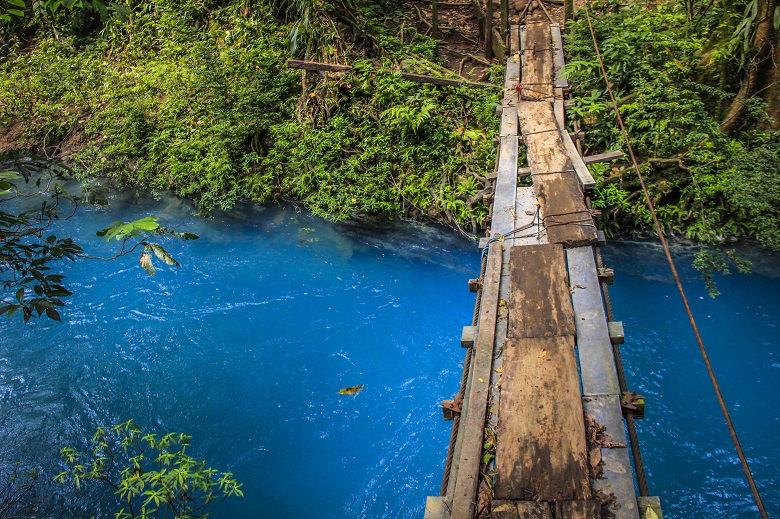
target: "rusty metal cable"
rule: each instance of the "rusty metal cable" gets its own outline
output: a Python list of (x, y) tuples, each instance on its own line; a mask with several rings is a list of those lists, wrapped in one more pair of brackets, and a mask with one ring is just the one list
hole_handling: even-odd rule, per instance
[(632, 162), (642, 188), (644, 196), (652, 217), (655, 228), (660, 240), (671, 271), (679, 292), (698, 345), (730, 434), (761, 517), (765, 519), (769, 518), (734, 426), (697, 325), (680, 278), (659, 221), (651, 198), (632, 147), (610, 83), (605, 68), (589, 12), (591, 7), (586, 3), (586, 16), (600, 66), (614, 110)]
[[(454, 416), (445, 464), (440, 494), (442, 496), (446, 495), (447, 491), (453, 458), (455, 445), (459, 428), (461, 413)], [(463, 369), (459, 387), (458, 399), (462, 401), (465, 396), (467, 382), (472, 356), (473, 348), (468, 348), (465, 355)], [(481, 285), (477, 291), (476, 298), (472, 320), (472, 327), (477, 325), (479, 313), (481, 308), (481, 300), (482, 290)], [(483, 254), (482, 259), (479, 279), (484, 279), (487, 262), (487, 258)]]

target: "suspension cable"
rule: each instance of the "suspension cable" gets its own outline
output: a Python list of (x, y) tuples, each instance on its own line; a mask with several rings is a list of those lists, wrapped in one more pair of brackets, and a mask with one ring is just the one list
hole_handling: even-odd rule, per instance
[(641, 185), (646, 202), (651, 213), (655, 228), (660, 240), (671, 271), (676, 284), (701, 353), (736, 450), (749, 485), (760, 514), (762, 518), (769, 519), (768, 515), (748, 463), (726, 405), (708, 355), (671, 254), (642, 174), (632, 147), (605, 68), (589, 13), (591, 5), (587, 4), (585, 10), (588, 24), (595, 48), (598, 60), (616, 116), (634, 167)]

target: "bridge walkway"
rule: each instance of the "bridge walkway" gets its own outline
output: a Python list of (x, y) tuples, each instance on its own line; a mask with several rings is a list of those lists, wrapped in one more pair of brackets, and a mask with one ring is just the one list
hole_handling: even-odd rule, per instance
[[(560, 26), (538, 17), (511, 28), (504, 89), (490, 236), (481, 245), (484, 257), (484, 275), (475, 282), (480, 306), (476, 326), (464, 328), (463, 345), (471, 349), (460, 417), (444, 494), (428, 498), (426, 519), (487, 517), (514, 518), (639, 519), (651, 504), (655, 514), (661, 517), (657, 498), (637, 498), (623, 420), (613, 343), (621, 340), (621, 325), (607, 321), (602, 291), (603, 273), (597, 266), (595, 248), (603, 243), (586, 200), (595, 183), (565, 127), (563, 93), (567, 85), (562, 73), (564, 62)], [(521, 139), (527, 150), (528, 167), (518, 168)]]

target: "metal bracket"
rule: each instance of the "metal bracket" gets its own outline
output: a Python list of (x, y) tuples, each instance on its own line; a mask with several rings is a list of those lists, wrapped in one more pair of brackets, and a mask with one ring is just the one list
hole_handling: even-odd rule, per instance
[(453, 400), (442, 400), (442, 406), (443, 416), (445, 421), (453, 420), (456, 414), (459, 415), (461, 414), (462, 410), (463, 399), (459, 397)]
[(600, 283), (604, 283), (611, 286), (614, 282), (614, 270), (610, 268), (604, 267), (600, 267), (598, 270), (598, 277)]
[(643, 396), (634, 392), (624, 391), (621, 397), (621, 409), (624, 417), (631, 415), (636, 419), (640, 419), (644, 418), (645, 408), (645, 400)]

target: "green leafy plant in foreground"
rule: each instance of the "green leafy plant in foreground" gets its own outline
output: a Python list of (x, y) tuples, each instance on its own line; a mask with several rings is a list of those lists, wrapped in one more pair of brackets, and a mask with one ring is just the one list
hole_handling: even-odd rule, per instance
[(113, 515), (117, 519), (157, 517), (161, 513), (163, 517), (186, 518), (204, 518), (229, 496), (243, 496), (241, 486), (230, 472), (221, 472), (208, 466), (205, 461), (194, 458), (187, 452), (191, 437), (184, 434), (172, 432), (162, 436), (146, 433), (130, 419), (107, 430), (98, 427), (93, 437), (91, 454), (84, 456), (71, 447), (64, 447), (60, 453), (67, 468), (55, 477), (56, 481), (65, 484), (72, 484), (79, 490), (85, 483), (98, 482), (112, 488), (122, 503), (122, 508)]

